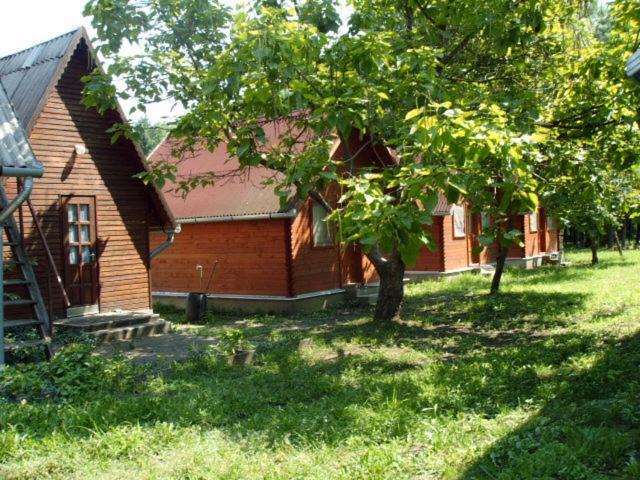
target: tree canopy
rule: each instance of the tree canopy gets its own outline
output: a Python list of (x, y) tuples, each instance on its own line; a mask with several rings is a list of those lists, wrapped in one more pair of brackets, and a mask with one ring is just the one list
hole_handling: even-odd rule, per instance
[[(537, 209), (539, 192), (559, 204), (561, 186), (549, 187), (578, 152), (594, 152), (622, 169), (630, 164), (636, 143), (628, 117), (638, 103), (637, 89), (623, 78), (625, 54), (632, 48), (621, 26), (640, 17), (633, 1), (614, 1), (614, 23), (604, 42), (589, 27), (585, 2), (541, 0), (486, 0), (432, 1), (351, 0), (352, 14), (343, 26), (339, 21), (340, 4), (329, 0), (286, 1), (256, 0), (233, 10), (217, 0), (91, 0), (85, 8), (98, 32), (98, 49), (111, 61), (106, 75), (96, 74), (87, 80), (85, 103), (105, 110), (116, 94), (136, 98), (142, 111), (148, 103), (172, 98), (187, 111), (170, 130), (184, 148), (214, 148), (223, 141), (244, 167), (261, 164), (285, 174), (277, 188), (284, 198), (294, 189), (302, 200), (310, 196), (332, 211), (343, 241), (360, 243), (381, 276), (381, 289), (375, 317), (382, 320), (398, 316), (403, 294), (402, 279), (406, 265), (414, 262), (421, 247), (433, 243), (424, 227), (442, 190), (451, 202), (467, 201), (474, 212), (486, 213), (494, 219), (482, 235), (483, 243), (499, 243), (498, 269), (492, 290), (497, 291), (508, 246), (521, 242), (521, 234), (513, 226), (513, 216)], [(348, 140), (355, 134), (392, 150), (398, 163), (384, 168), (355, 168)], [(285, 119), (291, 127), (281, 134), (278, 143), (265, 148), (264, 122)], [(322, 198), (330, 182), (339, 184), (343, 195), (336, 206)], [(158, 181), (173, 174), (171, 164), (158, 164), (145, 180)], [(331, 160), (329, 153), (335, 139), (341, 139), (346, 151), (343, 159)], [(139, 45), (139, 55), (120, 54), (125, 44)], [(211, 179), (201, 178), (183, 185), (186, 190)], [(124, 89), (115, 92), (113, 78), (119, 78)], [(115, 134), (129, 134), (124, 125)], [(588, 134), (598, 124), (597, 136)]]

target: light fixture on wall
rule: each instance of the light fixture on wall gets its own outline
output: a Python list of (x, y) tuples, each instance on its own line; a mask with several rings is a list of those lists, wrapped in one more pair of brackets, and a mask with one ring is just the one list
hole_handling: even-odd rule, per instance
[(86, 154), (87, 150), (85, 145), (83, 144), (76, 144), (74, 147), (75, 153), (79, 155), (83, 155)]

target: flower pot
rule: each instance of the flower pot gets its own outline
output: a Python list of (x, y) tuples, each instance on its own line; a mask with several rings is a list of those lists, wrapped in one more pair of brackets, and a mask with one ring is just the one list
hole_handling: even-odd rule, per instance
[(228, 356), (227, 363), (230, 365), (235, 365), (239, 366), (244, 365), (249, 365), (252, 361), (255, 354), (255, 350), (242, 350), (244, 351), (239, 351), (232, 355)]

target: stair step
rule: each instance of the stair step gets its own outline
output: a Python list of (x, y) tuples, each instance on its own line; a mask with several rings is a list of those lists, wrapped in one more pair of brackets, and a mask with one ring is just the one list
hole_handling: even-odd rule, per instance
[(164, 320), (157, 320), (141, 324), (118, 328), (91, 331), (87, 333), (94, 337), (98, 343), (103, 343), (116, 341), (129, 340), (138, 337), (142, 337), (170, 333), (172, 328), (172, 324)]
[(20, 306), (29, 305), (33, 305), (37, 302), (35, 300), (27, 299), (21, 299), (17, 300), (5, 300), (4, 303), (5, 306)]
[(129, 314), (99, 315), (92, 315), (81, 317), (70, 318), (55, 322), (56, 326), (87, 333), (103, 330), (108, 330), (145, 324), (160, 320), (159, 314), (147, 313), (140, 314), (130, 313)]
[(4, 328), (14, 328), (26, 326), (34, 326), (42, 324), (41, 320), (33, 319), (21, 319), (17, 320), (5, 320), (4, 324)]
[(4, 347), (5, 351), (12, 351), (24, 348), (30, 348), (40, 346), (49, 346), (51, 343), (51, 339), (48, 337), (37, 339), (38, 340), (19, 341), (10, 343), (6, 343)]
[(4, 280), (4, 285), (5, 287), (14, 286), (29, 285), (31, 282), (27, 280), (21, 279), (7, 279), (9, 280)]

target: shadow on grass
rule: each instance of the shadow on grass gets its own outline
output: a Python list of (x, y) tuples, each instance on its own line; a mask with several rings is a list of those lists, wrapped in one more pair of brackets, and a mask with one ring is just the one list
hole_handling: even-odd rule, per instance
[(558, 478), (569, 479), (616, 478), (635, 479), (640, 478), (639, 452), (640, 448), (640, 384), (638, 377), (638, 365), (640, 361), (640, 335), (635, 335), (610, 346), (596, 356), (592, 364), (578, 375), (571, 375), (571, 371), (561, 369), (552, 381), (554, 385), (554, 395), (532, 419), (491, 446), (461, 477), (466, 480), (487, 479), (509, 479)]
[[(15, 424), (20, 432), (36, 438), (56, 434), (71, 438), (82, 438), (123, 425), (155, 425), (162, 422), (180, 426), (196, 426), (204, 430), (218, 428), (231, 435), (257, 434), (271, 443), (307, 444), (319, 441), (334, 445), (355, 436), (376, 443), (409, 436), (421, 420), (455, 418), (466, 413), (488, 418), (520, 405), (524, 399), (541, 404), (562, 383), (562, 378), (547, 379), (539, 375), (537, 367), (558, 368), (565, 362), (597, 348), (597, 338), (587, 335), (563, 334), (537, 338), (493, 348), (465, 348), (452, 361), (440, 361), (437, 354), (431, 360), (391, 359), (375, 354), (333, 355), (313, 360), (298, 351), (298, 341), (287, 340), (261, 345), (257, 364), (248, 368), (232, 368), (222, 365), (209, 355), (197, 355), (187, 362), (173, 365), (170, 369), (139, 380), (131, 390), (117, 394), (99, 391), (66, 404), (49, 403), (7, 410), (0, 423), (4, 427)], [(334, 346), (332, 339), (325, 339), (326, 345)]]
[(468, 323), (476, 327), (486, 327), (500, 329), (541, 329), (565, 325), (569, 316), (573, 314), (582, 307), (588, 295), (576, 292), (564, 293), (542, 293), (535, 291), (501, 293), (496, 295), (480, 294), (472, 294), (455, 287), (451, 289), (441, 289), (439, 295), (411, 298), (407, 303), (404, 317), (434, 324)]

